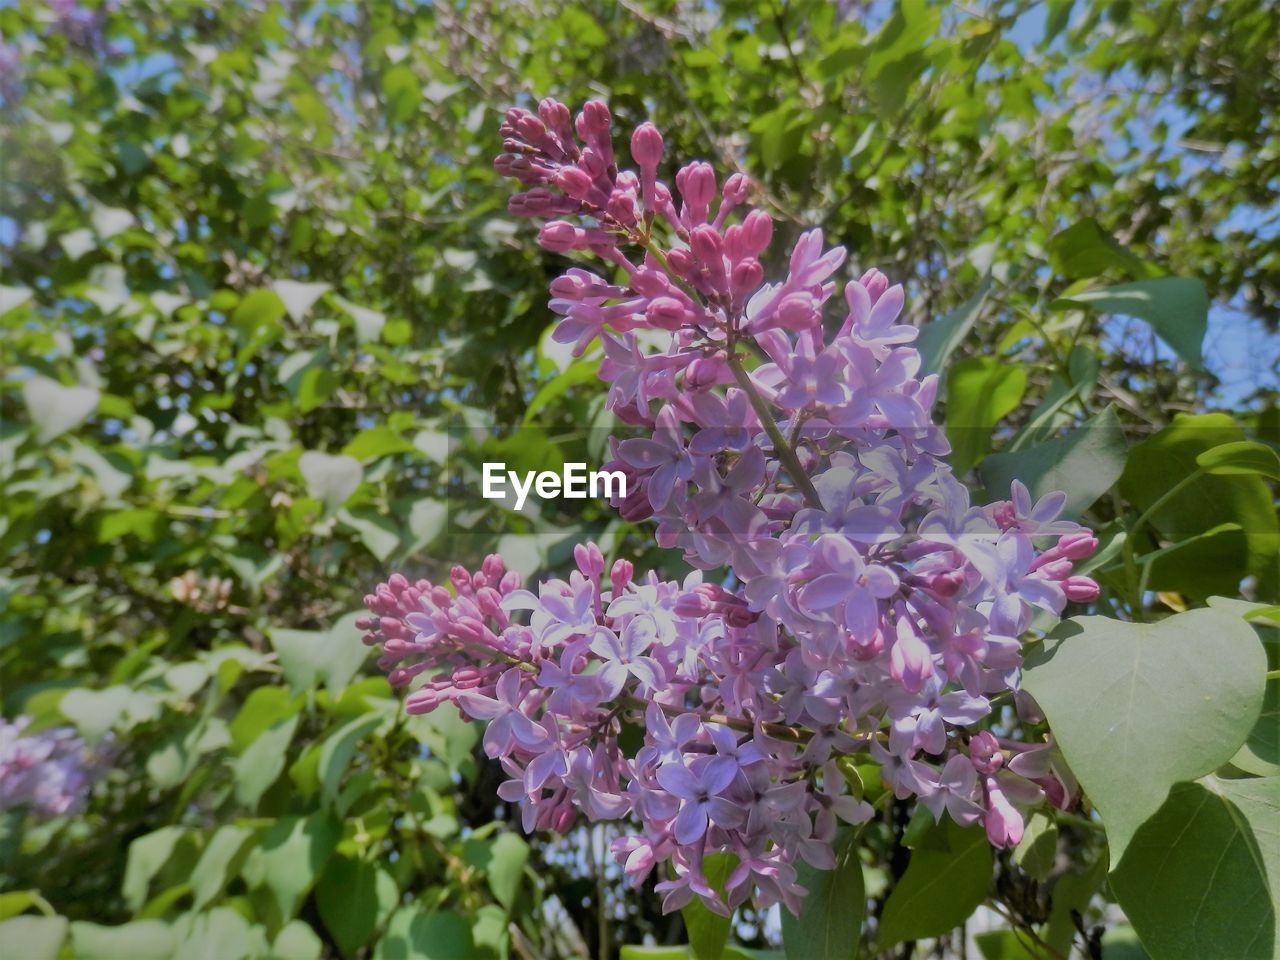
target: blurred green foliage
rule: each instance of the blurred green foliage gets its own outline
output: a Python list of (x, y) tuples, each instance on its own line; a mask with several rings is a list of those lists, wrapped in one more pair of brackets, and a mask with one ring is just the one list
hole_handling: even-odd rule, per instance
[[(476, 751), (477, 730), (454, 717), (409, 718), (364, 656), (353, 621), (361, 597), (392, 568), (437, 579), (497, 548), (524, 573), (557, 564), (570, 542), (590, 536), (646, 565), (670, 564), (638, 533), (593, 507), (571, 523), (467, 501), (478, 460), (598, 459), (601, 406), (591, 358), (575, 363), (547, 340), (546, 282), (565, 264), (535, 248), (530, 227), (512, 220), (490, 166), (503, 108), (536, 96), (608, 96), (622, 128), (652, 115), (676, 158), (704, 157), (755, 176), (785, 235), (818, 223), (855, 261), (907, 282), (910, 319), (923, 327), (964, 465), (997, 491), (1015, 474), (1070, 488), (1074, 510), (1106, 533), (1104, 609), (1176, 608), (1246, 584), (1255, 599), (1275, 599), (1275, 500), (1264, 476), (1191, 475), (1197, 452), (1245, 437), (1280, 440), (1273, 379), (1246, 382), (1264, 359), (1247, 339), (1277, 322), (1278, 19), (1255, 3), (1083, 2), (957, 4), (736, 0), (709, 6), (670, 2), (254, 3), (135, 2), (67, 9), (26, 0), (0, 8), (0, 32), (20, 63), (4, 81), (0, 320), (5, 365), (0, 450), (0, 708), (116, 743), (115, 765), (84, 815), (42, 823), (10, 814), (0, 830), (0, 934), (32, 956), (549, 957), (582, 955), (587, 944), (682, 940), (680, 920), (660, 918), (648, 896), (622, 893), (593, 833), (559, 847), (524, 840), (493, 791), (500, 776)], [(996, 883), (1002, 908), (1068, 950), (1073, 930), (1028, 871), (1002, 862)], [(1064, 824), (1063, 904), (1100, 919), (1097, 837)], [(867, 895), (877, 916), (907, 867), (903, 822), (869, 839)], [(760, 917), (742, 916), (738, 938), (762, 947), (775, 936)], [(1171, 419), (1244, 400), (1249, 407), (1194, 424)], [(1251, 772), (1275, 772), (1274, 744), (1262, 741)], [(1123, 436), (1166, 429), (1128, 454)], [(1218, 324), (1202, 357), (1211, 301)]]

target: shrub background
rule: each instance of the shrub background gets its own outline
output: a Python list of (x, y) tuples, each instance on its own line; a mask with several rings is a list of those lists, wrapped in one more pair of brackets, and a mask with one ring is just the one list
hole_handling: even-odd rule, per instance
[[(23, 915), (4, 935), (35, 956), (253, 956), (573, 956), (611, 944), (683, 941), (680, 918), (661, 918), (651, 897), (619, 888), (599, 830), (552, 844), (514, 830), (471, 726), (442, 714), (409, 719), (366, 659), (352, 623), (362, 595), (392, 567), (437, 579), (497, 548), (527, 573), (563, 562), (567, 545), (589, 536), (645, 566), (668, 561), (601, 507), (575, 518), (515, 516), (484, 500), (459, 510), (482, 458), (537, 467), (558, 459), (597, 461), (602, 399), (592, 360), (574, 362), (547, 340), (546, 282), (559, 267), (510, 216), (490, 165), (504, 106), (549, 93), (571, 103), (606, 93), (624, 126), (653, 115), (674, 154), (750, 173), (793, 232), (819, 223), (860, 268), (876, 266), (907, 285), (910, 320), (958, 334), (935, 342), (957, 454), (979, 485), (999, 475), (988, 453), (1114, 418), (1134, 444), (1183, 412), (1226, 411), (1207, 425), (1276, 442), (1280, 19), (1268, 4), (1242, 2), (856, 3), (787, 2), (458, 3), (51, 4), (23, 1), (1, 8), (0, 320), (4, 365), (0, 460), (0, 709), (113, 742), (113, 768), (82, 815), (41, 823), (12, 812), (0, 818), (0, 918)], [(1173, 610), (1218, 592), (1274, 600), (1277, 544), (1274, 500), (1260, 480), (1193, 498), (1219, 504), (1162, 536), (1199, 541), (1154, 572), (1152, 604)], [(1186, 466), (1160, 452), (1140, 463), (1112, 442), (1088, 519), (1100, 530), (1124, 525)], [(1082, 286), (1170, 277), (1192, 284), (1137, 319), (1062, 300)], [(994, 890), (1008, 911), (1044, 909), (1025, 869), (1002, 862)], [(742, 941), (768, 947), (777, 929), (747, 913), (738, 928)], [(901, 845), (874, 851), (886, 882), (902, 874)], [(1099, 605), (1112, 613), (1133, 596), (1116, 580)], [(1200, 536), (1226, 521), (1244, 528), (1223, 540)], [(1082, 832), (1076, 863), (1098, 859)]]

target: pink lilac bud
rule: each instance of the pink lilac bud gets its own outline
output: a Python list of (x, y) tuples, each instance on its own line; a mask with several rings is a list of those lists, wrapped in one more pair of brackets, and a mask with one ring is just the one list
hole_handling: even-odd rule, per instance
[(763, 211), (754, 210), (743, 220), (743, 246), (747, 255), (758, 257), (768, 248), (772, 237), (773, 222), (771, 217)]
[(752, 256), (741, 260), (734, 266), (731, 277), (731, 288), (735, 298), (744, 298), (759, 288), (763, 281), (763, 268), (759, 261)]
[(710, 165), (704, 162), (695, 162), (684, 167), (677, 174), (676, 183), (682, 199), (689, 207), (703, 210), (707, 209), (714, 198), (716, 191), (716, 181), (714, 172)]
[(646, 308), (645, 315), (647, 322), (651, 325), (660, 329), (673, 330), (679, 329), (685, 323), (688, 316), (688, 312), (684, 304), (672, 297), (658, 297), (651, 301)]
[(634, 565), (626, 559), (617, 559), (610, 571), (610, 579), (615, 595), (620, 595), (626, 586), (630, 584), (634, 576)]
[(584, 141), (607, 136), (611, 126), (611, 114), (606, 104), (596, 99), (585, 103), (577, 119), (577, 133)]
[(988, 777), (985, 783), (987, 795), (988, 808), (983, 820), (988, 839), (993, 846), (1008, 848), (1014, 847), (1021, 841), (1024, 831), (1024, 822), (1022, 817), (1008, 800), (994, 777)]
[(560, 253), (566, 253), (574, 249), (581, 243), (585, 232), (565, 221), (552, 221), (543, 225), (538, 236), (539, 244), (550, 251)]
[(1003, 757), (996, 737), (988, 731), (984, 730), (972, 737), (969, 743), (970, 757), (975, 768), (980, 774), (987, 775), (994, 774), (1003, 763)]
[(1085, 576), (1072, 576), (1063, 581), (1063, 589), (1068, 599), (1077, 603), (1089, 603), (1097, 600), (1100, 594), (1100, 587), (1094, 580)]
[(693, 391), (701, 391), (716, 384), (729, 382), (733, 379), (727, 363), (722, 356), (717, 355), (713, 357), (701, 358), (692, 361), (686, 369), (684, 383), (686, 389)]
[(568, 195), (577, 199), (584, 199), (594, 187), (594, 179), (580, 168), (567, 166), (560, 169), (553, 178), (553, 182)]
[(888, 278), (878, 269), (872, 268), (864, 273), (860, 280), (860, 282), (867, 292), (873, 306), (890, 286)]
[(1092, 556), (1099, 546), (1099, 542), (1090, 530), (1083, 530), (1078, 533), (1065, 535), (1058, 540), (1057, 549), (1067, 558), (1073, 561), (1079, 561)]
[(667, 293), (671, 286), (665, 275), (656, 270), (643, 268), (635, 271), (631, 276), (630, 281), (631, 289), (641, 296), (649, 298), (657, 297)]
[(551, 98), (545, 98), (539, 102), (538, 111), (539, 115), (548, 128), (553, 130), (562, 137), (567, 137), (571, 132), (571, 113), (567, 106), (560, 102)]
[(702, 225), (692, 230), (690, 244), (694, 255), (705, 265), (713, 263), (719, 263), (723, 257), (723, 243), (720, 234), (712, 226)]
[(664, 149), (664, 141), (658, 129), (650, 122), (645, 122), (638, 126), (633, 133), (631, 143), (631, 150), (633, 158), (642, 171), (649, 171), (656, 170), (662, 160)]
[(696, 265), (692, 255), (688, 251), (680, 249), (671, 250), (667, 257), (668, 263), (672, 270), (680, 277), (686, 279), (692, 278), (696, 273)]
[(574, 546), (574, 554), (575, 562), (581, 572), (586, 576), (593, 579), (598, 579), (604, 571), (604, 556), (599, 547), (593, 543), (584, 546), (580, 544)]
[(733, 207), (744, 203), (749, 195), (752, 185), (750, 178), (740, 173), (735, 173), (726, 180), (723, 189), (723, 196), (725, 201)]

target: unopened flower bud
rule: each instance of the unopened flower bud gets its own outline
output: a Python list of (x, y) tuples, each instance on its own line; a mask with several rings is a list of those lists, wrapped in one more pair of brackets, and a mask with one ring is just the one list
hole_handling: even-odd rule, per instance
[(889, 279), (878, 269), (873, 268), (865, 272), (859, 280), (868, 293), (871, 302), (873, 305), (889, 287)]
[(586, 102), (577, 118), (576, 127), (579, 136), (584, 140), (589, 140), (607, 135), (611, 125), (611, 115), (606, 103), (596, 100)]
[(1080, 532), (1066, 535), (1060, 538), (1057, 545), (1058, 550), (1067, 558), (1073, 561), (1077, 561), (1085, 559), (1092, 555), (1098, 548), (1099, 542), (1091, 531), (1085, 530)]
[(633, 158), (638, 166), (645, 170), (653, 170), (660, 164), (664, 150), (664, 141), (656, 126), (650, 122), (645, 122), (638, 126), (633, 133), (631, 141), (631, 150)]
[(771, 217), (762, 210), (753, 210), (744, 220), (742, 224), (745, 251), (750, 255), (758, 257), (769, 245), (772, 237), (773, 223)]
[(730, 176), (726, 181), (723, 188), (722, 194), (726, 202), (734, 206), (738, 205), (744, 202), (749, 194), (752, 187), (752, 180), (739, 172)]
[(981, 774), (986, 775), (994, 774), (1003, 763), (1003, 759), (998, 742), (993, 734), (984, 730), (972, 737), (969, 743), (970, 757), (976, 770)]
[(635, 292), (641, 296), (650, 298), (659, 296), (669, 291), (669, 283), (664, 275), (659, 271), (647, 268), (643, 268), (636, 271), (631, 275), (630, 286)]
[(578, 244), (581, 230), (572, 224), (565, 221), (552, 221), (543, 225), (539, 233), (538, 241), (541, 246), (553, 252), (564, 253), (574, 249)]
[(540, 117), (547, 127), (561, 133), (567, 133), (570, 125), (571, 114), (567, 106), (552, 98), (545, 98), (539, 103), (538, 112)]
[(593, 179), (578, 166), (565, 166), (558, 170), (553, 179), (556, 186), (575, 199), (583, 200), (594, 185)]
[(693, 230), (690, 239), (690, 245), (695, 256), (704, 264), (719, 263), (723, 255), (723, 245), (719, 232), (709, 225), (701, 225)]
[(1100, 594), (1100, 587), (1094, 580), (1085, 576), (1072, 576), (1063, 581), (1063, 588), (1069, 600), (1078, 603), (1088, 603), (1097, 599)]
[(716, 182), (713, 168), (707, 163), (699, 161), (687, 165), (678, 172), (676, 182), (682, 198), (689, 207), (704, 210), (709, 206), (716, 193)]
[(646, 308), (645, 317), (648, 324), (659, 329), (676, 330), (685, 323), (688, 313), (683, 303), (672, 297), (663, 296), (651, 300)]

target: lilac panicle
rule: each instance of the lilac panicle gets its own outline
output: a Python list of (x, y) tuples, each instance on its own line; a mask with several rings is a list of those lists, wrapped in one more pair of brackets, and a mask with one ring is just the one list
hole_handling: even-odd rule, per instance
[[(490, 722), (483, 745), (510, 776), (499, 795), (520, 807), (525, 828), (565, 830), (578, 820), (630, 818), (644, 829), (615, 841), (613, 854), (636, 883), (667, 863), (657, 887), (670, 911), (697, 897), (722, 914), (747, 900), (799, 910), (796, 860), (830, 869), (836, 825), (866, 823), (875, 811), (850, 791), (836, 761), (854, 755), (879, 763), (890, 796), (919, 798), (935, 817), (983, 824), (993, 845), (1013, 846), (1022, 836), (1024, 811), (1045, 799), (1066, 807), (1076, 791), (1052, 744), (1003, 741), (976, 729), (998, 694), (1017, 690), (1023, 635), (1037, 608), (1060, 614), (1067, 602), (1096, 598), (1097, 585), (1071, 570), (1098, 546), (1090, 532), (1060, 518), (1062, 495), (1033, 498), (1019, 482), (1008, 500), (978, 507), (947, 464), (948, 442), (931, 415), (938, 378), (922, 375), (913, 326), (899, 322), (905, 293), (875, 269), (842, 286), (834, 279), (846, 256), (814, 229), (799, 236), (780, 278), (766, 282), (763, 264), (775, 238), (769, 214), (747, 206), (751, 183), (738, 173), (721, 182), (709, 163), (686, 164), (669, 185), (659, 178), (667, 155), (659, 130), (645, 122), (629, 138), (634, 170), (618, 166), (608, 107), (593, 101), (575, 118), (555, 100), (507, 113), (497, 171), (523, 185), (509, 205), (514, 214), (542, 219), (539, 242), (554, 253), (594, 255), (604, 272), (573, 266), (551, 284), (556, 339), (580, 354), (599, 348), (611, 412), (645, 435), (613, 442), (611, 468), (628, 474), (628, 496), (615, 505), (630, 522), (653, 518), (657, 543), (682, 550), (693, 570), (680, 582), (638, 575), (626, 560), (607, 571), (597, 546), (576, 549), (576, 571), (528, 590), (492, 555), (475, 574), (455, 567), (447, 586), (393, 576), (367, 598), (366, 643), (382, 645), (380, 663), (396, 686), (417, 685), (405, 703), (416, 714), (453, 702), (465, 716)], [(721, 896), (702, 875), (704, 857), (723, 850), (739, 859)], [(618, 739), (624, 721), (643, 729), (643, 744), (629, 752)], [(733, 573), (724, 584), (705, 582), (701, 571), (725, 566)], [(828, 309), (841, 302), (843, 323), (826, 323)]]
[(104, 773), (109, 750), (100, 749), (93, 754), (81, 738), (69, 727), (51, 728), (28, 734), (24, 732), (30, 725), (30, 718), (20, 717), (12, 722), (0, 718), (0, 812), (24, 808), (44, 818), (77, 813), (86, 805), (91, 787)]

